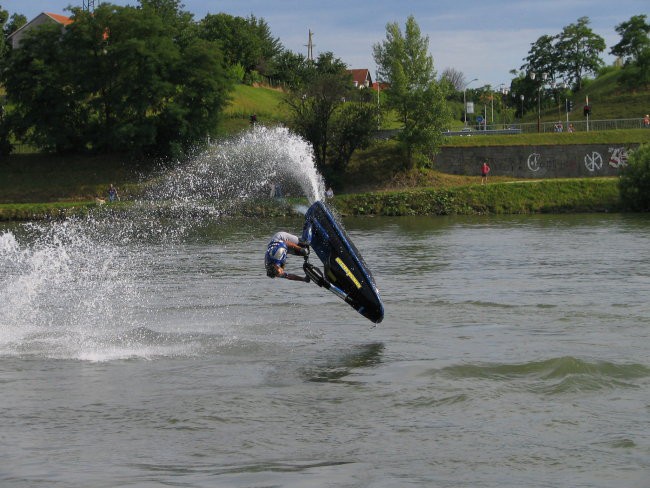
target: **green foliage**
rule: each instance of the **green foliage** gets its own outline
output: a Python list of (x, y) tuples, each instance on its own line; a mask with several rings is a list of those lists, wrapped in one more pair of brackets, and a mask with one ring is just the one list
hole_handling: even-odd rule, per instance
[(627, 65), (636, 62), (644, 51), (650, 47), (650, 24), (646, 23), (647, 15), (634, 15), (627, 21), (616, 26), (617, 33), (621, 36), (621, 40), (617, 44), (611, 48), (610, 53), (623, 59)]
[(78, 9), (74, 10), (74, 20), (62, 37), (59, 25), (47, 25), (29, 32), (20, 48), (11, 52), (3, 78), (13, 108), (9, 116), (16, 135), (24, 141), (47, 151), (62, 153), (89, 150), (101, 152), (143, 152), (154, 155), (167, 155), (181, 152), (215, 130), (219, 114), (227, 101), (227, 93), (231, 85), (230, 75), (225, 67), (217, 44), (198, 38), (189, 27), (191, 15), (178, 10), (178, 2), (172, 0), (142, 1), (143, 8), (119, 7), (103, 2), (92, 14)]
[(331, 142), (329, 146), (327, 172), (324, 176), (336, 188), (340, 187), (340, 179), (344, 177), (344, 173), (355, 151), (369, 147), (373, 140), (372, 136), (380, 121), (380, 114), (376, 104), (363, 101), (351, 101), (345, 103), (335, 112), (331, 129)]
[(295, 91), (289, 94), (286, 101), (290, 111), (290, 127), (312, 144), (317, 167), (322, 170), (325, 166), (330, 138), (332, 118), (335, 112), (344, 102), (345, 98), (352, 89), (349, 76), (346, 72), (346, 66), (339, 59), (334, 59), (331, 53), (326, 53), (320, 55), (313, 68), (304, 73), (304, 80), (300, 83), (303, 89), (299, 92)]
[(616, 27), (617, 32), (621, 35), (621, 40), (611, 49), (610, 53), (623, 58), (625, 62), (623, 72), (620, 78), (620, 83), (630, 89), (634, 90), (640, 87), (646, 87), (650, 86), (650, 25), (646, 21), (647, 15), (637, 15), (631, 17), (629, 21), (623, 22)]
[(650, 144), (643, 144), (629, 156), (628, 165), (622, 172), (619, 185), (621, 197), (624, 204), (628, 208), (635, 211), (650, 211)]
[(559, 36), (556, 47), (559, 52), (563, 53), (558, 69), (565, 74), (565, 80), (570, 84), (578, 89), (581, 88), (582, 79), (585, 73), (596, 73), (603, 63), (600, 54), (605, 50), (606, 46), (604, 39), (600, 36), (594, 33), (589, 26), (590, 21), (588, 17), (580, 17), (575, 24), (571, 24), (565, 27)]
[(200, 22), (198, 27), (201, 38), (211, 41), (216, 41), (221, 45), (226, 63), (230, 65), (241, 64), (249, 75), (253, 70), (267, 77), (274, 73), (275, 58), (281, 53), (282, 47), (280, 41), (272, 36), (268, 24), (262, 19), (258, 19), (252, 15), (248, 18), (236, 17), (223, 13), (206, 15)]
[[(547, 83), (556, 82), (562, 79), (576, 89), (580, 89), (585, 75), (591, 73), (597, 73), (603, 64), (600, 55), (606, 46), (603, 38), (593, 32), (589, 26), (590, 21), (588, 17), (580, 17), (576, 23), (565, 26), (560, 34), (554, 36), (544, 35), (531, 45), (525, 64), (520, 68), (524, 71), (524, 81), (526, 75), (532, 72), (537, 74), (537, 80), (532, 84), (536, 90), (540, 85), (542, 73), (546, 73), (548, 77)], [(534, 93), (530, 88), (531, 83), (524, 83), (524, 89), (512, 87), (518, 94), (525, 94), (526, 99), (533, 98)]]
[(386, 27), (386, 37), (384, 41), (373, 46), (374, 57), (378, 67), (378, 74), (381, 80), (391, 83), (386, 95), (389, 108), (395, 110), (404, 126), (398, 137), (404, 147), (408, 165), (412, 166), (416, 160), (415, 153), (420, 152), (428, 155), (434, 153), (442, 139), (441, 132), (447, 128), (451, 119), (451, 114), (446, 103), (446, 94), (437, 81), (432, 58), (428, 53), (428, 37), (423, 37), (413, 15), (407, 19), (404, 35), (397, 23), (389, 23)]
[(391, 192), (344, 195), (336, 197), (336, 206), (340, 213), (358, 215), (375, 215), (398, 216), (421, 215), (482, 214), (512, 214), (611, 211), (619, 210), (620, 206), (616, 180), (612, 178), (604, 179), (588, 178), (584, 179), (550, 180), (465, 186), (443, 189), (426, 189)]

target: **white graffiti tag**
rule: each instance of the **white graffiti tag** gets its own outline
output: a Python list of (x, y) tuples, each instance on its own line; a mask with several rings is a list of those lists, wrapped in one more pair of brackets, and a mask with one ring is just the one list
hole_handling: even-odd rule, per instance
[(585, 166), (589, 171), (593, 172), (602, 168), (603, 162), (603, 158), (599, 153), (594, 151), (591, 155), (587, 154), (584, 158)]
[(627, 166), (628, 156), (626, 148), (622, 147), (617, 148), (609, 148), (609, 152), (611, 153), (609, 160), (609, 164), (611, 167), (618, 168), (622, 167)]
[(535, 172), (539, 171), (540, 167), (540, 159), (541, 155), (537, 153), (531, 153), (528, 157), (527, 161), (527, 165), (530, 171)]

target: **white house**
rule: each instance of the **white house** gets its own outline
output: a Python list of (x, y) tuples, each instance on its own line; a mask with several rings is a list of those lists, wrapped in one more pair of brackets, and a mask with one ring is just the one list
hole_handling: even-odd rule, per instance
[(13, 50), (19, 47), (22, 39), (28, 31), (44, 24), (51, 23), (59, 24), (62, 30), (68, 25), (74, 21), (66, 16), (58, 14), (43, 12), (7, 37), (11, 43)]

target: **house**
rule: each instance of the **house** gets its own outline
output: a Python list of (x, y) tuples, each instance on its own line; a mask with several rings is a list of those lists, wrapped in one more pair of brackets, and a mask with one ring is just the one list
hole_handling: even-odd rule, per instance
[(21, 41), (27, 32), (30, 30), (47, 23), (52, 23), (59, 24), (63, 32), (65, 27), (73, 22), (73, 20), (66, 16), (58, 14), (43, 12), (14, 32), (6, 39), (11, 42), (12, 48), (15, 49), (20, 46)]
[(368, 88), (373, 84), (369, 69), (352, 69), (347, 71), (352, 77), (353, 82), (355, 87), (360, 88)]
[(382, 91), (386, 90), (390, 87), (390, 83), (380, 82), (373, 82), (371, 88), (374, 91)]

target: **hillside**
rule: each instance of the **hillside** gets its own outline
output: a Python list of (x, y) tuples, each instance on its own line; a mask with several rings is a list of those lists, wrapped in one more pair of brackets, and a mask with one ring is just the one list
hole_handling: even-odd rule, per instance
[(255, 87), (238, 83), (231, 94), (231, 101), (225, 111), (224, 116), (219, 128), (221, 134), (232, 134), (248, 127), (250, 123), (250, 115), (256, 114), (258, 121), (266, 125), (276, 124), (286, 120), (289, 112), (283, 102), (285, 93), (280, 90), (266, 87)]
[[(574, 102), (574, 110), (569, 114), (571, 119), (583, 119), (583, 108), (587, 95), (592, 109), (592, 119), (596, 120), (609, 119), (626, 119), (642, 117), (650, 111), (650, 89), (640, 89), (636, 91), (630, 91), (622, 87), (618, 82), (622, 72), (620, 68), (611, 68), (595, 79), (586, 81), (583, 88), (568, 98)], [(549, 122), (557, 120), (558, 116), (557, 107), (542, 108), (541, 119)], [(523, 122), (533, 123), (537, 121), (537, 114), (534, 110), (524, 116)], [(562, 105), (561, 110), (563, 119), (565, 115)]]

